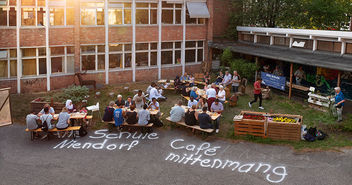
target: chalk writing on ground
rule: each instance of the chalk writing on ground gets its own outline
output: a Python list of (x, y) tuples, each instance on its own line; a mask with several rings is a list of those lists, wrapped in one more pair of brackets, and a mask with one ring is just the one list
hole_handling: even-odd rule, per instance
[[(185, 143), (184, 139), (175, 139), (170, 142), (170, 147), (176, 151), (174, 151), (169, 153), (165, 160), (176, 163), (192, 165), (198, 165), (204, 168), (219, 169), (229, 169), (241, 173), (246, 173), (250, 172), (259, 173), (264, 173), (266, 180), (272, 183), (279, 183), (283, 181), (287, 175), (286, 167), (281, 165), (279, 166), (275, 166), (268, 163), (260, 162), (256, 162), (244, 163), (239, 161), (226, 159), (221, 159), (215, 158), (218, 150), (222, 148), (219, 146), (212, 146), (210, 143), (206, 142), (199, 145), (189, 144)], [(176, 153), (181, 152), (183, 153)]]
[[(141, 133), (133, 132), (135, 133), (126, 132), (110, 133), (109, 134), (107, 129), (101, 129), (103, 130), (98, 130), (94, 132), (94, 135), (90, 136), (89, 135), (89, 139), (94, 140), (100, 139), (100, 140), (104, 139), (103, 141), (99, 142), (88, 142), (82, 143), (75, 140), (70, 140), (68, 139), (61, 142), (52, 148), (55, 149), (91, 149), (100, 150), (104, 149), (111, 150), (130, 150), (134, 147), (138, 145), (140, 140), (154, 140), (159, 139), (158, 134), (153, 132), (154, 133), (144, 133), (146, 134)], [(116, 143), (116, 140), (120, 140), (121, 139), (130, 139), (131, 141)]]

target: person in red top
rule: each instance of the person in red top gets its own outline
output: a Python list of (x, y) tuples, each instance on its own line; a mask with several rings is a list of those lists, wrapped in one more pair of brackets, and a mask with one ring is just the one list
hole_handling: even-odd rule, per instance
[(256, 82), (254, 84), (254, 100), (248, 103), (249, 107), (252, 107), (252, 104), (256, 102), (259, 97), (259, 109), (263, 109), (261, 110), (265, 109), (262, 107), (262, 98), (261, 87), (262, 79), (259, 77), (258, 77)]

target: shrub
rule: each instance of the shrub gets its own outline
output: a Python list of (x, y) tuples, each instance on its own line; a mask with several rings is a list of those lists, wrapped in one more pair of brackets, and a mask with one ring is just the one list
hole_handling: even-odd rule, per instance
[(231, 50), (228, 48), (226, 48), (223, 52), (220, 58), (221, 64), (221, 66), (226, 66), (230, 64), (231, 64), (231, 63), (233, 60), (233, 56)]
[(254, 63), (249, 62), (243, 59), (235, 59), (230, 63), (230, 67), (231, 71), (232, 71), (236, 70), (241, 77), (242, 78), (246, 78), (251, 81), (253, 81), (255, 78), (255, 71), (259, 69), (259, 67)]
[(64, 89), (62, 93), (55, 94), (53, 98), (57, 100), (57, 101), (64, 102), (68, 99), (72, 100), (73, 103), (77, 103), (80, 102), (85, 99), (85, 96), (87, 96), (89, 92), (89, 89), (85, 86), (77, 86), (73, 85), (69, 87), (65, 89)]

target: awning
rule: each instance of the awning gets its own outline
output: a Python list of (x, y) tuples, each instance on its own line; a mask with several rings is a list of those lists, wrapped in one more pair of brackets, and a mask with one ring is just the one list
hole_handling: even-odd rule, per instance
[(192, 18), (210, 18), (210, 16), (206, 3), (202, 2), (187, 2), (187, 8), (191, 19)]
[(300, 49), (296, 48), (291, 48), (279, 46), (271, 46), (260, 44), (256, 44), (244, 42), (210, 42), (209, 47), (213, 48), (224, 49), (228, 48), (233, 52), (265, 58), (277, 60), (305, 65), (312, 66), (320, 67), (330, 69), (352, 72), (352, 55), (345, 55), (341, 56), (340, 53), (331, 53), (319, 51), (312, 52), (311, 50)]

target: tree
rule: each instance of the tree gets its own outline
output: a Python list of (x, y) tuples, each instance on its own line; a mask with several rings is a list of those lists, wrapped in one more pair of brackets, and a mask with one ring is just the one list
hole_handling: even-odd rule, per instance
[(314, 29), (322, 29), (345, 30), (348, 28), (352, 13), (352, 0), (231, 0), (234, 7), (242, 7), (242, 11), (234, 12), (230, 18), (230, 34), (236, 35), (236, 27), (241, 25), (246, 26), (271, 27), (297, 28)]

